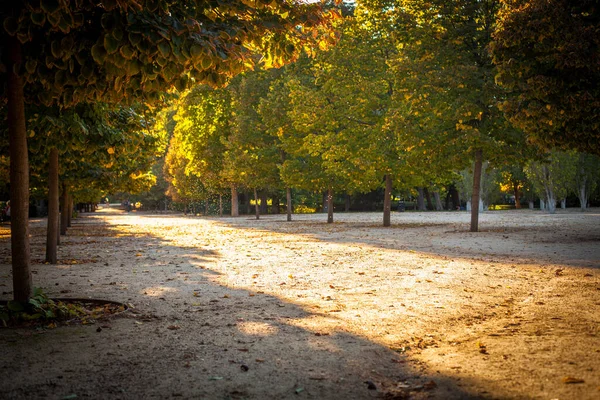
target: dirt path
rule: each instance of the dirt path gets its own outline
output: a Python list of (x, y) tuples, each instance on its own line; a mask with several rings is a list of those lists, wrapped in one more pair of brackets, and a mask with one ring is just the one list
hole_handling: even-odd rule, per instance
[[(76, 220), (59, 250), (59, 266), (43, 265), (45, 220), (32, 222), (34, 282), (52, 296), (104, 298), (132, 304), (133, 310), (104, 322), (39, 331), (0, 329), (0, 398), (187, 399), (395, 399), (600, 399), (600, 210), (560, 212), (554, 216), (532, 211), (485, 213), (481, 218), (482, 233), (469, 233), (467, 213), (394, 213), (392, 228), (381, 228), (381, 214), (338, 214), (333, 225), (326, 224), (324, 215), (295, 216), (295, 222), (285, 222), (285, 216), (267, 216), (258, 221), (248, 218), (196, 218), (103, 210)], [(0, 231), (0, 291), (3, 299), (11, 299), (8, 229), (3, 225)]]

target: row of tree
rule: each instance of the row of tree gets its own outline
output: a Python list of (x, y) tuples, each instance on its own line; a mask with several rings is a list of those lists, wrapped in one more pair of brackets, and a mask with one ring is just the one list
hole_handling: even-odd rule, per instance
[[(391, 192), (410, 188), (431, 188), (434, 195), (450, 184), (460, 183), (471, 204), (482, 204), (482, 170), (499, 171), (506, 185), (511, 184), (517, 205), (523, 192), (534, 191), (551, 206), (566, 196), (567, 185), (557, 182), (575, 182), (583, 209), (598, 178), (598, 158), (583, 153), (549, 152), (540, 144), (559, 145), (594, 151), (594, 143), (557, 139), (552, 143), (535, 128), (529, 132), (508, 109), (515, 99), (505, 87), (497, 85), (496, 78), (508, 74), (509, 67), (492, 58), (501, 55), (508, 22), (514, 15), (498, 1), (479, 2), (363, 1), (348, 9), (338, 27), (340, 39), (336, 48), (319, 50), (282, 69), (250, 72), (233, 80), (227, 88), (196, 87), (170, 109), (174, 125), (165, 166), (165, 173), (175, 198), (188, 201), (231, 192), (232, 215), (238, 215), (237, 190), (254, 190), (256, 205), (259, 192), (287, 191), (288, 219), (291, 211), (290, 188), (327, 192), (331, 203), (335, 193), (361, 194), (384, 186), (384, 225), (390, 225)], [(472, 207), (472, 230), (478, 230), (478, 212), (480, 207)], [(328, 223), (333, 221), (333, 205), (328, 205)], [(537, 115), (552, 109), (553, 104), (545, 104)], [(471, 180), (470, 188), (462, 182), (467, 175)], [(513, 12), (521, 11), (515, 2)]]

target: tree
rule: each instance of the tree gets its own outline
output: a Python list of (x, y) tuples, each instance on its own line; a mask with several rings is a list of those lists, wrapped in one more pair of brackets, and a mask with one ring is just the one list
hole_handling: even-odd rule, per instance
[(525, 131), (530, 139), (548, 148), (557, 147), (600, 155), (600, 149), (600, 65), (598, 61), (600, 56), (600, 8), (595, 0), (570, 1), (566, 0), (504, 0), (491, 46), (494, 62), (498, 67), (497, 82), (510, 91), (510, 95), (502, 105), (502, 109), (513, 123)]
[(162, 91), (174, 85), (183, 88), (189, 80), (216, 85), (225, 83), (228, 77), (240, 72), (253, 61), (253, 55), (263, 51), (275, 65), (294, 58), (304, 43), (332, 41), (329, 35), (320, 35), (320, 29), (338, 16), (334, 10), (325, 10), (318, 4), (298, 3), (290, 1), (274, 1), (270, 3), (239, 1), (216, 3), (199, 0), (184, 2), (164, 0), (130, 1), (126, 0), (82, 1), (29, 1), (3, 2), (0, 11), (3, 30), (0, 39), (0, 80), (7, 83), (8, 124), (10, 141), (12, 224), (11, 243), (13, 266), (13, 289), (15, 301), (27, 302), (32, 290), (28, 228), (29, 185), (25, 109), (25, 101), (39, 101), (47, 105), (71, 106), (92, 99), (116, 102), (127, 99), (155, 100)]

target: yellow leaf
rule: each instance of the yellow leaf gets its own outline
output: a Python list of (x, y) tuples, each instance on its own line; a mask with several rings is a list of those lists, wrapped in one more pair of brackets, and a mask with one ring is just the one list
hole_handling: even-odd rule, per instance
[(109, 147), (107, 150), (108, 153), (112, 155), (113, 153), (114, 155), (115, 151), (113, 147)]

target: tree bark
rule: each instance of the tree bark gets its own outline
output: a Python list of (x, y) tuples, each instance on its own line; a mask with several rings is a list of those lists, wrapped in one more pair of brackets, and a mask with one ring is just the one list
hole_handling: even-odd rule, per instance
[(222, 194), (219, 194), (219, 216), (222, 217), (223, 217), (223, 203)]
[(255, 210), (255, 216), (258, 221), (260, 218), (260, 213), (259, 200), (257, 190), (258, 189), (254, 188)]
[(67, 223), (67, 227), (71, 227), (72, 225), (73, 205), (73, 195), (71, 194), (69, 194), (68, 199), (68, 206)]
[(239, 202), (237, 188), (233, 186), (231, 188), (231, 216), (234, 217), (239, 217)]
[(517, 182), (513, 182), (513, 191), (515, 198), (515, 208), (517, 209), (521, 209), (520, 191)]
[(433, 193), (434, 195), (436, 211), (443, 211), (443, 207), (439, 191), (434, 191)]
[(24, 96), (24, 84), (22, 78), (13, 72), (22, 65), (21, 45), (16, 37), (7, 37), (8, 44), (7, 83), (8, 117), (10, 169), (11, 231), (11, 249), (13, 276), (13, 299), (20, 302), (27, 302), (32, 292), (32, 278), (30, 268), (30, 249), (28, 220), (29, 216), (29, 169)]
[(327, 194), (327, 212), (328, 216), (327, 219), (327, 223), (333, 223), (333, 191), (332, 189), (328, 189)]
[(479, 206), (478, 208), (480, 197), (481, 179), (483, 159), (483, 152), (480, 148), (475, 151), (475, 158), (473, 178), (473, 189), (471, 201), (471, 217), (470, 232), (478, 232), (479, 212)]
[(47, 231), (46, 254), (46, 262), (53, 264), (57, 264), (57, 239), (59, 228), (59, 160), (57, 148), (51, 148), (49, 156), (48, 194), (48, 208)]
[(63, 182), (62, 187), (62, 191), (61, 202), (62, 210), (60, 220), (60, 235), (66, 235), (67, 231), (67, 216), (68, 210), (67, 212), (68, 206), (68, 189), (66, 183)]
[(286, 205), (287, 217), (287, 221), (292, 221), (292, 199), (291, 188), (287, 187), (289, 188), (286, 188)]
[(561, 209), (566, 209), (566, 198), (563, 198), (561, 201)]
[(264, 191), (260, 191), (260, 213), (264, 215), (268, 214), (268, 200), (266, 191), (262, 190)]
[(424, 194), (424, 190), (422, 187), (418, 187), (417, 189), (418, 193), (417, 202), (417, 209), (420, 211), (424, 211), (426, 210), (425, 205)]
[(209, 200), (207, 199), (206, 198), (205, 203), (204, 216), (208, 216), (209, 212)]
[(434, 208), (431, 198), (430, 192), (429, 191), (427, 187), (426, 186), (423, 190), (427, 204), (427, 210), (433, 210)]
[(386, 174), (385, 179), (384, 201), (383, 206), (383, 227), (387, 227), (391, 226), (391, 205), (392, 179), (390, 174)]
[(588, 197), (588, 193), (587, 195), (585, 180), (580, 186), (578, 192), (578, 198), (580, 202), (580, 207), (581, 211), (585, 211), (587, 209)]

